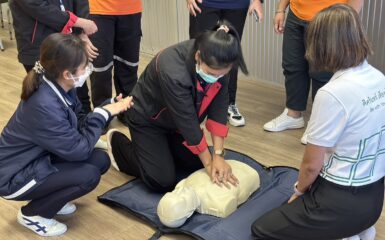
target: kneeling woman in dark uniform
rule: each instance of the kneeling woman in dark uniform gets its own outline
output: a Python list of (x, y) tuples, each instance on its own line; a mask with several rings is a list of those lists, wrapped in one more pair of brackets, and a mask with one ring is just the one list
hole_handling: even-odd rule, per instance
[[(119, 170), (133, 176), (140, 177), (149, 188), (155, 191), (164, 192), (172, 190), (177, 182), (177, 176), (190, 173), (204, 166), (214, 182), (220, 185), (237, 184), (237, 178), (231, 173), (231, 168), (224, 160), (224, 139), (228, 134), (227, 119), (228, 95), (228, 74), (233, 66), (240, 67), (243, 72), (247, 74), (247, 69), (243, 59), (242, 52), (237, 32), (226, 23), (219, 23), (215, 30), (205, 32), (195, 40), (185, 41), (165, 49), (156, 55), (142, 74), (132, 92), (133, 100), (136, 104), (126, 114), (132, 140), (117, 132), (108, 133), (113, 156)], [(206, 139), (200, 125), (206, 118), (206, 128), (210, 132), (213, 143), (213, 155), (209, 151)]]
[(83, 43), (80, 39), (72, 35), (52, 34), (42, 43), (40, 60), (24, 79), (20, 103), (15, 112), (3, 130), (0, 140), (0, 196), (7, 199), (29, 202), (26, 206), (22, 207), (17, 216), (18, 222), (42, 236), (53, 236), (62, 234), (67, 230), (67, 226), (52, 219), (57, 214), (69, 214), (76, 210), (75, 205), (69, 202), (86, 194), (95, 188), (99, 182), (101, 175), (108, 170), (110, 163), (108, 156), (104, 151), (94, 149), (95, 144), (113, 115), (115, 115), (131, 106), (131, 98), (123, 99), (117, 97), (118, 103), (108, 103), (102, 107), (95, 108), (94, 112), (82, 116), (78, 114), (81, 109), (81, 105), (77, 99), (75, 87), (81, 87), (91, 71)]

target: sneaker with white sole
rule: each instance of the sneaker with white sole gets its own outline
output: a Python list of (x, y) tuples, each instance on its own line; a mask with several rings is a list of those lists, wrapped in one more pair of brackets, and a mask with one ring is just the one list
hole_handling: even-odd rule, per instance
[(301, 138), (301, 140), (300, 140), (303, 145), (307, 145), (307, 140), (308, 134), (305, 132)]
[(245, 120), (243, 116), (240, 113), (238, 109), (236, 104), (230, 104), (228, 107), (228, 120), (231, 125), (237, 127), (244, 126), (245, 124)]
[(67, 226), (64, 224), (59, 222), (54, 219), (49, 219), (38, 216), (26, 216), (22, 214), (21, 210), (19, 210), (17, 217), (17, 221), (22, 225), (31, 230), (37, 234), (44, 237), (57, 236), (64, 234), (67, 230)]
[(59, 215), (66, 215), (74, 213), (76, 210), (77, 209), (75, 204), (71, 203), (67, 203), (56, 213)]
[(107, 150), (111, 163), (111, 164), (117, 171), (121, 171), (120, 170), (114, 158), (112, 151), (111, 141), (112, 139), (113, 133), (116, 132), (122, 133), (122, 132), (115, 128), (111, 129), (107, 132)]
[(275, 132), (283, 131), (289, 129), (294, 129), (303, 128), (305, 124), (303, 116), (302, 116), (298, 118), (294, 118), (290, 116), (287, 115), (288, 111), (288, 110), (286, 107), (282, 114), (272, 120), (268, 122), (263, 126), (264, 130), (268, 131)]

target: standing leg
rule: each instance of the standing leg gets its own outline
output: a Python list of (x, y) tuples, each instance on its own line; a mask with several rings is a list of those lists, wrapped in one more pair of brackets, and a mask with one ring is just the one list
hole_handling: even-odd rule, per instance
[(116, 28), (115, 40), (114, 45), (114, 81), (116, 93), (118, 94), (122, 93), (124, 97), (128, 96), (132, 90), (138, 79), (137, 72), (138, 70), (139, 60), (140, 42), (142, 34), (141, 29), (141, 13), (137, 13), (135, 14), (125, 15), (117, 17)]
[[(238, 108), (236, 104), (236, 96), (238, 76), (238, 68), (234, 68), (230, 71), (229, 86), (229, 107), (228, 109), (229, 123), (234, 126), (245, 126), (245, 120), (241, 113), (240, 113)], [(230, 9), (222, 10), (222, 19), (226, 20), (232, 24), (238, 33), (241, 40), (242, 37), (244, 26), (247, 14), (248, 9), (247, 8), (243, 9)]]
[(112, 78), (113, 56), (114, 41), (115, 29), (115, 16), (94, 15), (90, 15), (90, 19), (94, 21), (98, 27), (98, 31), (94, 34), (90, 36), (90, 39), (93, 44), (98, 50), (99, 54), (97, 58), (93, 62), (94, 68), (94, 72), (90, 75), (91, 84), (91, 88), (92, 102), (94, 107), (96, 107), (103, 103), (106, 99), (111, 98), (112, 94)]
[(206, 30), (210, 30), (214, 28), (220, 18), (221, 11), (220, 9), (205, 7), (200, 4), (199, 5), (200, 9), (201, 8), (202, 12), (197, 14), (197, 16), (190, 15), (189, 26), (189, 31), (190, 39), (196, 38), (198, 35)]
[(285, 25), (285, 30), (283, 38), (283, 47), (282, 66), (284, 70), (285, 79), (286, 101), (286, 107), (281, 115), (265, 124), (263, 128), (268, 131), (278, 132), (283, 130), (300, 128), (304, 127), (304, 120), (301, 112), (307, 109), (306, 108), (309, 93), (310, 79), (308, 71), (309, 69), (308, 64), (305, 58), (305, 51), (304, 36), (307, 23), (297, 18), (290, 9), (289, 11)]
[(314, 100), (315, 96), (319, 89), (325, 85), (331, 78), (333, 75), (333, 73), (329, 72), (310, 72), (310, 76), (312, 80), (312, 100)]

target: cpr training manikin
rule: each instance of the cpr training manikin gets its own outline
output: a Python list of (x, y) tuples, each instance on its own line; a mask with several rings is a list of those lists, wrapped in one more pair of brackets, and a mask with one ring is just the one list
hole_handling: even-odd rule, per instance
[(222, 218), (226, 217), (236, 210), (238, 206), (246, 201), (250, 196), (254, 192), (259, 188), (260, 184), (259, 174), (247, 164), (234, 160), (226, 160), (232, 169), (232, 173), (238, 178), (239, 182), (238, 186), (231, 185), (230, 189), (223, 186), (221, 187), (212, 182), (205, 169), (201, 169), (193, 173), (178, 183), (173, 191), (165, 194), (160, 201), (158, 205), (157, 212), (160, 220), (165, 226), (175, 228), (183, 225), (188, 218), (196, 211), (202, 214), (207, 214)]

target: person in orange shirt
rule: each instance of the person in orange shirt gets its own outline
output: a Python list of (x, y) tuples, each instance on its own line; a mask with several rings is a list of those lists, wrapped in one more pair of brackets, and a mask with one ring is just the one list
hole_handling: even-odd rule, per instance
[[(142, 34), (141, 29), (141, 20), (142, 4), (141, 0), (89, 0), (90, 10), (90, 19), (94, 21), (98, 27), (99, 31), (90, 38), (95, 47), (98, 49), (98, 57), (93, 61), (94, 71), (90, 76), (91, 82), (92, 102), (93, 106), (98, 106), (107, 99), (111, 98), (112, 94), (112, 69), (114, 69), (114, 82), (116, 93), (121, 94), (125, 97), (128, 96), (137, 81), (137, 73), (139, 58), (140, 42)], [(88, 98), (88, 91), (83, 94)], [(124, 118), (119, 115), (121, 122)]]
[[(281, 0), (278, 5), (274, 21), (274, 29), (276, 33), (283, 34), (282, 65), (285, 78), (286, 100), (286, 107), (281, 115), (265, 124), (263, 127), (265, 131), (277, 132), (289, 129), (303, 128), (305, 124), (302, 112), (306, 110), (307, 102), (311, 84), (312, 87), (312, 98), (314, 98), (319, 88), (328, 82), (333, 73), (323, 72), (309, 72), (309, 68), (308, 63), (305, 58), (305, 33), (309, 22), (313, 19), (315, 15), (323, 9), (338, 3), (350, 4), (358, 13), (361, 9), (363, 4), (363, 0)], [(290, 5), (285, 25), (284, 27), (286, 9)], [(306, 133), (301, 140), (302, 144), (306, 144)]]

